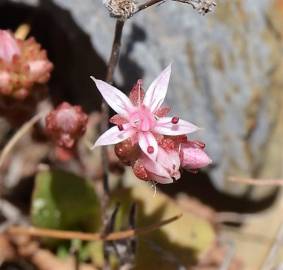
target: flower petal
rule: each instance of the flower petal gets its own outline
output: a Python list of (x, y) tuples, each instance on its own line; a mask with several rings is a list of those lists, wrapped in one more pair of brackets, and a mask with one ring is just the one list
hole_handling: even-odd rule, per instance
[(148, 170), (150, 180), (158, 182), (163, 184), (164, 183), (172, 183), (173, 181), (168, 171), (157, 162), (152, 160), (145, 155), (140, 159), (141, 165), (142, 163), (147, 172)]
[(117, 126), (115, 126), (109, 129), (99, 137), (92, 148), (93, 149), (98, 146), (105, 145), (109, 145), (116, 144), (125, 140), (132, 136), (135, 132), (135, 130), (129, 127), (127, 128), (125, 124), (125, 129), (121, 131), (119, 129)]
[(95, 82), (98, 89), (105, 100), (109, 105), (112, 109), (122, 116), (127, 117), (129, 112), (135, 108), (127, 96), (122, 92), (116, 88), (109, 84), (101, 80), (98, 80), (91, 76), (91, 79)]
[(179, 118), (178, 123), (174, 124), (170, 121), (172, 121), (172, 118), (170, 117), (164, 117), (157, 120), (157, 124), (154, 130), (157, 133), (165, 135), (174, 136), (192, 133), (198, 130), (199, 130), (199, 128), (193, 124), (184, 120), (180, 119)]
[(12, 34), (8, 31), (4, 30), (0, 30), (0, 59), (4, 60), (3, 61), (8, 63), (12, 61), (13, 57), (16, 55), (20, 55), (20, 48), (17, 41)]
[(171, 178), (167, 178), (158, 176), (159, 175), (150, 174), (149, 177), (150, 178), (154, 181), (160, 184), (170, 184), (174, 182), (175, 181)]
[[(151, 132), (139, 132), (139, 136), (138, 141), (139, 139), (139, 145), (144, 153), (151, 159), (155, 161), (156, 161), (158, 150), (158, 146), (157, 142), (155, 138)], [(152, 151), (149, 151), (150, 147)]]
[(171, 176), (174, 177), (179, 178), (180, 176), (179, 170), (180, 166), (180, 159), (179, 155), (177, 151), (170, 151), (168, 152), (163, 149), (160, 147), (158, 151), (157, 162), (168, 171)]
[(145, 105), (154, 113), (162, 104), (164, 100), (166, 95), (170, 77), (171, 73), (171, 63), (166, 69), (162, 71), (160, 75), (154, 80), (146, 92), (143, 103)]

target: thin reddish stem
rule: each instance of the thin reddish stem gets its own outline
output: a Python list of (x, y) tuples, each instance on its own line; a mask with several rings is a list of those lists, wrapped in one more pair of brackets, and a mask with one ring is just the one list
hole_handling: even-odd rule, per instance
[(158, 229), (175, 221), (182, 217), (182, 214), (180, 214), (167, 219), (162, 221), (158, 223), (150, 225), (146, 227), (131, 229), (123, 231), (110, 233), (106, 235), (102, 233), (87, 233), (71, 231), (65, 231), (45, 229), (32, 227), (28, 228), (22, 227), (21, 226), (9, 228), (7, 232), (10, 234), (28, 235), (38, 237), (43, 237), (59, 239), (66, 239), (68, 240), (73, 239), (77, 239), (85, 241), (115, 241), (129, 238), (148, 233), (154, 230)]

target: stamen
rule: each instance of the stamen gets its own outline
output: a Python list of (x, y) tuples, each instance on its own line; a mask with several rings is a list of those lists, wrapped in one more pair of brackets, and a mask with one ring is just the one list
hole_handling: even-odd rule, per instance
[(147, 151), (150, 155), (151, 154), (154, 153), (154, 147), (152, 146), (148, 146)]
[(118, 124), (118, 129), (121, 131), (125, 130), (124, 129), (123, 125), (121, 123), (119, 126)]
[(171, 119), (171, 121), (173, 124), (177, 124), (179, 121), (179, 117), (175, 116)]

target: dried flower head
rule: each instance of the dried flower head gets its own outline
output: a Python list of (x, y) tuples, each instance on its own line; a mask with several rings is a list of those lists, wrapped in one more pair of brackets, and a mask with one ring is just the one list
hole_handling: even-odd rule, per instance
[(203, 15), (211, 11), (212, 11), (213, 7), (217, 6), (216, 5), (216, 2), (213, 0), (173, 0), (175, 1), (187, 4), (189, 4), (201, 14), (203, 14)]
[(76, 144), (79, 138), (83, 135), (86, 130), (87, 122), (89, 117), (85, 114), (80, 106), (73, 106), (66, 102), (63, 102), (54, 110), (49, 113), (46, 118), (46, 131), (47, 133), (57, 145), (63, 148), (68, 149), (72, 149)]
[(39, 84), (44, 84), (49, 80), (51, 70), (52, 72), (53, 67), (52, 63), (48, 59), (46, 53), (36, 41), (32, 38), (25, 40), (16, 39), (9, 31), (0, 30), (0, 95), (10, 97), (17, 99), (24, 99), (34, 90), (39, 88), (33, 87)]
[(125, 20), (131, 17), (137, 10), (137, 5), (135, 0), (103, 0), (104, 5), (105, 5), (109, 12), (111, 16), (122, 20)]

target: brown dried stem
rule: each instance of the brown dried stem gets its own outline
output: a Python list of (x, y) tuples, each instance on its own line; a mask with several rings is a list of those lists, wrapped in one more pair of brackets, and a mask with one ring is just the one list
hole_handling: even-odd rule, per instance
[(260, 186), (283, 186), (283, 179), (256, 179), (250, 178), (232, 177), (233, 176), (229, 177), (229, 181), (238, 183), (251, 185)]
[[(115, 69), (117, 65), (119, 59), (121, 43), (123, 29), (125, 21), (117, 20), (116, 22), (114, 38), (110, 57), (109, 62), (107, 68), (106, 80), (109, 84), (113, 84), (113, 78)], [(107, 146), (102, 148), (102, 155), (103, 177), (103, 189), (104, 191), (102, 199), (102, 208), (104, 211), (102, 217), (103, 224), (105, 228), (104, 227), (104, 231), (107, 227), (108, 219), (106, 210), (108, 204), (110, 191), (109, 182), (109, 166), (108, 151)], [(102, 102), (101, 109), (102, 107), (102, 116), (101, 129), (101, 133), (105, 132), (109, 127), (108, 120), (109, 122), (109, 107), (106, 102)], [(104, 269), (108, 269), (107, 251), (104, 247), (105, 266)], [(105, 235), (105, 230), (104, 233)]]
[(43, 113), (39, 113), (33, 117), (28, 121), (24, 124), (22, 126), (13, 136), (10, 140), (5, 146), (1, 152), (0, 157), (0, 168), (1, 168), (5, 160), (13, 148), (22, 137), (42, 118), (44, 114)]
[(163, 0), (150, 0), (145, 3), (140, 5), (139, 4), (137, 11), (134, 13), (136, 13), (147, 8), (151, 6), (159, 3), (165, 1)]
[[(106, 81), (111, 84), (113, 83), (113, 78), (114, 72), (118, 62), (120, 53), (121, 41), (124, 24), (124, 21), (117, 20), (116, 22), (114, 38), (110, 57), (107, 69)], [(104, 195), (106, 198), (106, 202), (110, 192), (109, 187), (109, 162), (108, 158), (107, 147), (102, 148), (102, 158), (104, 173), (103, 179)], [(102, 117), (101, 132), (105, 132), (108, 128), (109, 126), (108, 122), (109, 116), (109, 107), (104, 101), (102, 104)]]
[[(216, 6), (216, 2), (213, 0), (198, 0), (200, 1), (192, 0), (173, 0), (173, 1), (191, 5), (192, 7), (202, 14), (205, 14), (212, 10), (213, 7)], [(140, 5), (139, 5), (135, 13), (139, 13), (138, 12), (154, 5), (157, 4), (165, 2), (165, 0), (150, 0), (145, 3)]]
[(38, 228), (32, 227), (28, 228), (19, 226), (12, 227), (7, 230), (8, 233), (14, 235), (16, 234), (21, 235), (26, 235), (38, 237), (43, 237), (59, 239), (65, 239), (69, 240), (73, 239), (77, 239), (85, 241), (115, 241), (129, 238), (145, 234), (160, 228), (173, 222), (174, 222), (183, 216), (180, 214), (155, 224), (150, 225), (146, 227), (131, 229), (123, 231), (110, 233), (111, 234), (106, 235), (99, 233), (86, 233), (71, 231), (65, 231), (45, 229)]

